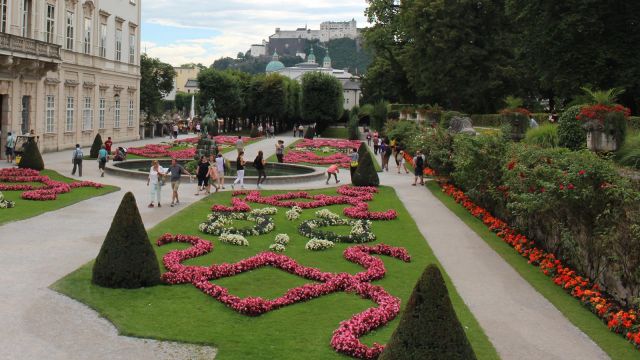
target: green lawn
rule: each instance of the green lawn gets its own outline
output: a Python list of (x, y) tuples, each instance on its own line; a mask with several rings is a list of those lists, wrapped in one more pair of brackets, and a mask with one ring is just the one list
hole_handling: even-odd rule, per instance
[[(369, 307), (374, 303), (351, 294), (338, 293), (280, 309), (255, 318), (241, 315), (202, 293), (191, 285), (165, 286), (136, 290), (114, 290), (95, 287), (90, 282), (92, 262), (53, 284), (52, 288), (86, 304), (114, 323), (122, 335), (214, 345), (219, 348), (218, 359), (333, 359), (348, 358), (334, 352), (330, 345), (331, 335), (340, 322)], [(286, 209), (280, 208), (275, 218), (276, 230), (266, 235), (248, 238), (251, 246), (243, 248), (222, 244), (214, 237), (198, 233), (198, 224), (204, 220), (213, 202), (224, 204), (230, 203), (230, 193), (224, 192), (205, 198), (156, 226), (149, 233), (152, 243), (165, 232), (197, 235), (214, 242), (214, 251), (206, 256), (188, 261), (189, 265), (206, 265), (214, 263), (235, 262), (266, 250), (278, 233), (290, 234), (291, 240), (285, 253), (304, 265), (318, 268), (324, 271), (357, 273), (363, 271), (362, 267), (346, 261), (342, 255), (348, 244), (337, 244), (333, 249), (318, 253), (304, 250), (307, 239), (297, 234), (297, 226), (302, 221), (313, 217), (316, 210), (304, 210), (302, 217), (293, 223), (285, 218)], [(412, 263), (406, 263), (382, 256), (387, 270), (387, 278), (376, 282), (393, 295), (400, 297), (405, 305), (415, 283), (426, 265), (438, 262), (412, 219), (392, 188), (384, 187), (371, 204), (372, 210), (397, 209), (400, 219), (388, 222), (374, 222), (373, 229), (378, 237), (376, 242), (405, 247), (412, 256)], [(282, 295), (286, 290), (310, 282), (269, 267), (236, 276), (215, 281), (239, 296), (260, 296), (271, 298)], [(479, 359), (499, 359), (494, 348), (447, 278), (447, 282), (456, 311), (466, 331)], [(387, 326), (364, 337), (363, 342), (370, 345), (375, 341), (386, 343), (398, 323), (397, 319)], [(183, 245), (172, 244), (159, 248), (154, 246), (159, 260), (170, 250), (187, 248)], [(344, 206), (330, 206), (331, 211), (341, 213)], [(318, 190), (313, 193), (335, 194), (335, 190)]]
[(560, 287), (554, 284), (550, 278), (542, 273), (538, 268), (531, 265), (510, 246), (501, 239), (479, 220), (473, 216), (463, 207), (456, 203), (454, 199), (446, 195), (440, 188), (436, 182), (427, 182), (427, 188), (446, 206), (474, 231), (540, 293), (546, 298), (576, 326), (586, 334), (614, 360), (631, 359), (640, 359), (640, 352), (622, 337), (608, 330), (607, 326), (594, 314), (585, 308), (579, 301), (568, 294)]
[[(4, 191), (2, 192), (7, 200), (16, 201), (16, 206), (11, 209), (0, 209), (0, 225), (10, 222), (22, 220), (37, 216), (47, 212), (57, 210), (96, 196), (101, 196), (119, 190), (119, 188), (112, 186), (106, 186), (100, 189), (90, 188), (83, 188), (73, 189), (70, 193), (58, 195), (57, 199), (53, 201), (33, 201), (20, 199), (23, 191)], [(54, 180), (70, 183), (77, 180), (65, 177), (52, 170), (45, 170), (40, 173)], [(32, 185), (38, 185), (38, 183)]]

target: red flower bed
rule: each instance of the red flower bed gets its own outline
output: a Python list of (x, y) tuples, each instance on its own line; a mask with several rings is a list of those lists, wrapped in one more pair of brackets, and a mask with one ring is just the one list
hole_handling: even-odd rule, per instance
[(313, 148), (318, 149), (324, 147), (329, 147), (339, 149), (358, 149), (362, 142), (359, 140), (328, 139), (305, 139), (296, 145), (297, 148)]
[[(435, 176), (436, 174), (435, 170), (432, 169), (425, 166), (425, 169), (423, 170), (423, 174), (427, 176)], [(410, 164), (415, 168), (415, 163), (414, 165), (413, 157), (406, 152), (404, 154), (405, 161)]]
[(284, 163), (305, 163), (319, 165), (331, 165), (336, 164), (343, 168), (349, 168), (351, 162), (350, 157), (346, 154), (341, 152), (332, 154), (327, 156), (320, 156), (310, 151), (290, 150), (285, 154), (284, 159)]
[[(238, 138), (237, 136), (228, 136), (221, 135), (213, 137), (217, 144), (228, 145), (235, 145)], [(187, 143), (192, 144), (196, 144), (200, 141), (200, 137), (192, 137), (194, 138), (183, 139), (174, 141), (175, 144)], [(257, 139), (258, 138), (242, 137), (242, 139), (246, 146), (247, 143)]]
[(169, 150), (174, 146), (170, 145), (154, 144), (150, 144), (143, 147), (133, 148), (129, 148), (128, 151), (129, 154), (140, 156), (148, 158), (163, 158), (167, 157), (177, 159), (190, 159), (194, 158), (196, 152), (196, 148), (191, 148), (179, 150)]
[(68, 183), (52, 180), (47, 176), (43, 176), (37, 171), (29, 169), (0, 169), (0, 182), (21, 183), (42, 183), (42, 186), (35, 186), (27, 184), (4, 184), (0, 183), (0, 191), (24, 191), (20, 197), (25, 200), (44, 201), (56, 200), (58, 194), (67, 193), (76, 188), (85, 187), (101, 188), (104, 185), (88, 181)]
[(607, 114), (614, 112), (618, 112), (623, 114), (626, 119), (632, 114), (630, 109), (618, 104), (612, 106), (601, 104), (587, 106), (582, 108), (580, 112), (576, 118), (582, 121), (597, 121), (603, 124), (606, 119)]
[[(219, 301), (235, 311), (248, 316), (257, 316), (287, 306), (337, 292), (346, 292), (353, 293), (377, 303), (378, 307), (368, 309), (342, 322), (332, 335), (331, 344), (335, 350), (346, 355), (364, 359), (376, 359), (383, 350), (385, 346), (375, 343), (371, 348), (360, 342), (360, 337), (386, 324), (395, 318), (400, 310), (400, 300), (386, 292), (382, 287), (373, 285), (369, 282), (382, 279), (386, 273), (383, 261), (371, 255), (385, 255), (410, 263), (410, 256), (405, 249), (392, 247), (382, 244), (375, 246), (354, 246), (345, 250), (344, 257), (348, 260), (364, 267), (366, 271), (353, 275), (345, 273), (329, 273), (300, 265), (292, 258), (271, 252), (265, 252), (232, 264), (215, 264), (207, 267), (181, 265), (184, 261), (205, 255), (213, 250), (213, 245), (208, 241), (192, 236), (164, 234), (157, 242), (158, 246), (176, 242), (192, 244), (191, 248), (184, 250), (173, 250), (163, 257), (164, 266), (169, 271), (162, 275), (163, 281), (169, 284), (192, 284), (203, 292)], [(317, 282), (288, 290), (283, 296), (272, 300), (255, 297), (241, 298), (229, 293), (229, 290), (210, 281), (233, 276), (266, 266), (271, 266), (297, 276)]]
[(469, 211), (474, 217), (478, 218), (501, 238), (515, 249), (519, 254), (528, 259), (529, 263), (540, 268), (543, 273), (552, 278), (553, 282), (564, 289), (605, 322), (610, 330), (624, 336), (638, 348), (640, 348), (640, 323), (636, 309), (625, 310), (601, 291), (598, 285), (589, 279), (579, 275), (573, 270), (566, 266), (551, 253), (546, 252), (536, 247), (534, 242), (512, 229), (503, 221), (493, 216), (486, 210), (476, 205), (465, 193), (450, 184), (442, 183), (440, 185), (444, 192)]

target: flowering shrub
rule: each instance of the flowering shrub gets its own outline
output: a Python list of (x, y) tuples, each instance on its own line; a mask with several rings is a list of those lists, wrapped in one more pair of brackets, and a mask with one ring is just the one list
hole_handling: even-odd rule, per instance
[(284, 245), (277, 243), (273, 244), (272, 243), (269, 247), (269, 250), (276, 252), (283, 252), (287, 249), (286, 248)]
[(609, 329), (614, 332), (623, 335), (640, 349), (640, 323), (638, 319), (636, 310), (632, 309), (627, 310), (623, 309), (600, 290), (600, 286), (588, 278), (578, 275), (576, 271), (565, 265), (553, 254), (536, 247), (534, 242), (513, 229), (505, 222), (495, 217), (486, 210), (476, 205), (464, 192), (449, 184), (441, 183), (443, 191), (470, 212), (475, 217), (481, 220), (488, 227), (526, 259), (531, 264), (538, 267), (545, 275), (549, 276), (556, 285), (560, 286), (568, 293), (579, 300), (583, 305), (606, 322)]
[(219, 238), (220, 241), (227, 244), (238, 246), (249, 246), (249, 242), (248, 241), (244, 236), (235, 234), (223, 233)]
[(15, 207), (15, 202), (6, 200), (3, 195), (1, 191), (0, 193), (0, 209), (6, 209)]
[(608, 114), (613, 113), (621, 113), (626, 119), (632, 114), (630, 109), (618, 104), (614, 105), (597, 104), (586, 106), (581, 108), (579, 113), (576, 118), (579, 120), (586, 122), (591, 121), (596, 121), (602, 124), (606, 121)]
[(0, 183), (0, 191), (24, 191), (20, 197), (25, 200), (44, 201), (56, 200), (58, 194), (68, 193), (77, 188), (86, 187), (100, 188), (104, 185), (88, 181), (68, 183), (53, 180), (46, 176), (42, 176), (38, 171), (30, 169), (0, 169), (0, 182), (19, 183), (41, 183), (44, 185), (39, 187), (28, 184), (4, 184)]
[(334, 247), (335, 243), (331, 241), (327, 240), (313, 238), (305, 245), (305, 249), (312, 251), (321, 251), (329, 249)]
[[(351, 220), (341, 219), (337, 214), (330, 213), (338, 217), (328, 217), (303, 221), (299, 227), (300, 234), (306, 237), (314, 239), (321, 239), (333, 242), (354, 243), (363, 243), (375, 241), (376, 237), (371, 228), (371, 221), (367, 220)], [(352, 228), (349, 235), (339, 235), (333, 232), (319, 230), (320, 227), (333, 226), (340, 226), (342, 225), (352, 226)], [(323, 215), (328, 216), (328, 214)]]
[(252, 216), (253, 215), (262, 216), (274, 215), (277, 214), (278, 210), (277, 208), (271, 207), (266, 207), (268, 208), (255, 209), (251, 211)]
[(290, 240), (289, 236), (286, 234), (277, 234), (275, 238), (275, 243), (278, 244), (284, 245), (287, 246)]
[(298, 206), (293, 206), (290, 210), (286, 212), (287, 219), (290, 221), (292, 221), (296, 220), (301, 216), (303, 209)]
[[(382, 244), (370, 247), (364, 246), (356, 246), (346, 249), (343, 254), (346, 259), (364, 267), (365, 271), (354, 275), (343, 273), (326, 273), (314, 268), (304, 267), (291, 258), (271, 252), (261, 253), (233, 264), (223, 264), (207, 266), (185, 266), (182, 262), (208, 254), (213, 248), (211, 242), (192, 236), (164, 234), (157, 242), (158, 246), (176, 242), (192, 244), (188, 249), (171, 251), (163, 257), (163, 263), (168, 272), (162, 275), (163, 281), (170, 285), (191, 283), (203, 292), (219, 301), (235, 311), (248, 316), (257, 316), (287, 306), (337, 292), (345, 292), (354, 293), (365, 299), (369, 299), (378, 304), (377, 307), (370, 308), (342, 322), (334, 332), (331, 341), (332, 347), (340, 353), (362, 359), (376, 359), (384, 349), (383, 345), (375, 344), (371, 348), (360, 342), (359, 338), (393, 320), (400, 312), (400, 300), (390, 295), (381, 286), (373, 286), (370, 282), (384, 278), (386, 271), (383, 261), (372, 256), (373, 254), (390, 256), (408, 263), (412, 259), (405, 249), (392, 247)], [(228, 289), (215, 284), (211, 281), (254, 270), (266, 266), (271, 266), (315, 282), (289, 290), (281, 297), (271, 300), (256, 297), (240, 298), (229, 293)]]
[[(252, 213), (216, 213), (208, 215), (207, 222), (199, 224), (199, 230), (205, 233), (213, 235), (234, 234), (246, 236), (255, 236), (268, 233), (273, 230), (275, 226), (273, 218), (261, 215), (256, 215)], [(234, 220), (244, 220), (254, 222), (256, 222), (256, 225), (250, 228), (236, 228), (232, 226)]]
[(229, 207), (217, 204), (212, 206), (211, 210), (214, 212), (249, 212), (253, 210), (243, 200), (234, 197), (231, 201), (233, 206)]

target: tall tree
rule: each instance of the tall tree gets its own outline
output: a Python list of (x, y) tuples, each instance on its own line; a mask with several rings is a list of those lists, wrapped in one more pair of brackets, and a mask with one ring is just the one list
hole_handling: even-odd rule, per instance
[(344, 110), (344, 101), (342, 85), (334, 76), (318, 72), (311, 72), (303, 75), (302, 80), (302, 105), (301, 107), (303, 120), (307, 123), (316, 123), (316, 131), (320, 133), (332, 123), (339, 120)]
[(225, 123), (228, 130), (235, 125), (238, 118), (242, 115), (244, 108), (244, 97), (241, 79), (236, 76), (233, 72), (227, 71), (221, 71), (214, 69), (207, 69), (199, 73), (198, 79), (201, 97), (201, 101), (205, 104), (211, 100), (215, 100), (215, 110), (218, 116), (228, 120)]
[(161, 115), (162, 109), (162, 99), (173, 90), (174, 80), (176, 73), (173, 67), (169, 64), (161, 62), (159, 59), (150, 57), (142, 53), (141, 60), (140, 106), (147, 115), (147, 121), (153, 116)]

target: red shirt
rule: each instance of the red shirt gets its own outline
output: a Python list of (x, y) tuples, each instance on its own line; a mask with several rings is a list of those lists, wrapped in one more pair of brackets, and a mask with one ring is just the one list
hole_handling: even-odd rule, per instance
[(107, 140), (105, 143), (105, 148), (109, 154), (110, 152), (111, 154), (111, 150), (113, 142), (111, 140)]

